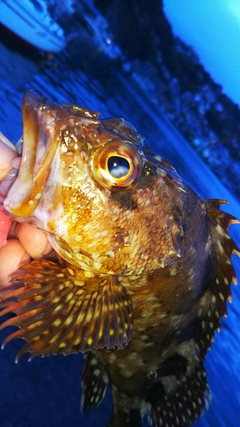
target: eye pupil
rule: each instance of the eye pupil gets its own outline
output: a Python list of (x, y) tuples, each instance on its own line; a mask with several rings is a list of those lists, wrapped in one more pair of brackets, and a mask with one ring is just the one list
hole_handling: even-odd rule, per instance
[(111, 156), (108, 160), (108, 169), (110, 174), (115, 178), (122, 178), (126, 176), (129, 173), (130, 169), (130, 165), (128, 161), (124, 158), (119, 156)]
[(93, 176), (97, 183), (111, 191), (116, 192), (130, 189), (133, 185), (137, 183), (142, 173), (142, 167), (143, 167), (141, 154), (137, 146), (131, 142), (118, 140), (115, 139), (110, 141), (103, 146), (98, 148), (94, 153), (89, 164), (92, 169)]

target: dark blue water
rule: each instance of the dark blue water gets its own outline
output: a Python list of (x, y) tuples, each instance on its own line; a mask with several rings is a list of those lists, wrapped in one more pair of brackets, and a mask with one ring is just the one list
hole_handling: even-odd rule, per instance
[[(15, 48), (5, 40), (0, 45), (0, 130), (15, 143), (20, 136), (22, 127), (21, 114), (21, 101), (24, 90), (30, 88), (39, 90), (46, 96), (54, 100), (76, 103), (85, 107), (102, 112), (103, 117), (113, 116), (124, 117), (134, 124), (154, 151), (159, 153), (168, 159), (194, 188), (204, 197), (226, 198), (231, 200), (231, 205), (228, 210), (240, 218), (239, 205), (187, 144), (164, 119), (144, 91), (124, 68), (121, 61), (110, 59), (83, 29), (80, 35), (68, 47), (65, 51), (56, 56), (53, 63), (45, 64), (39, 54), (34, 53), (26, 47), (22, 48), (17, 44)], [(29, 363), (25, 355), (16, 366), (14, 357), (22, 342), (17, 341), (9, 344), (0, 354), (0, 425), (4, 427), (70, 427), (102, 427), (109, 418), (111, 410), (111, 399), (109, 391), (100, 407), (83, 415), (80, 412), (80, 383), (82, 364), (82, 356), (78, 355), (38, 358)], [(221, 334), (216, 334), (213, 350), (209, 352), (206, 363), (213, 400), (210, 409), (197, 424), (198, 427), (214, 426), (235, 427), (239, 425), (240, 396), (240, 359), (239, 355), (240, 343), (240, 288), (233, 288), (233, 304), (229, 309), (229, 318), (223, 321)], [(8, 333), (8, 329), (0, 333), (0, 342)], [(236, 226), (234, 235), (240, 243), (239, 233)], [(236, 266), (240, 277), (239, 262)]]

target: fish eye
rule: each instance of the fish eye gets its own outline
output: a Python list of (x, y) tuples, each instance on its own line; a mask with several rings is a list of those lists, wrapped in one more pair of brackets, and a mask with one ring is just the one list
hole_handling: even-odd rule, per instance
[(128, 160), (125, 158), (118, 156), (115, 155), (110, 157), (109, 158), (107, 163), (109, 172), (114, 178), (122, 178), (126, 176), (129, 172), (131, 167)]
[(93, 169), (93, 175), (97, 182), (107, 188), (124, 189), (128, 188), (134, 184), (138, 179), (142, 170), (142, 161), (137, 149), (133, 144), (126, 142), (115, 143), (117, 142), (110, 142), (96, 151), (93, 157), (92, 167)]

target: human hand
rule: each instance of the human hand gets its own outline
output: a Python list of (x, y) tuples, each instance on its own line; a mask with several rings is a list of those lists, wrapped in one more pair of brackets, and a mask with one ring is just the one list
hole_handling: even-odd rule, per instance
[[(40, 258), (48, 254), (52, 251), (52, 247), (48, 241), (45, 233), (42, 231), (25, 224), (19, 224), (14, 221), (12, 223), (8, 216), (5, 215), (3, 210), (0, 210), (0, 288), (6, 287), (9, 285), (11, 278), (11, 274), (16, 271), (19, 267), (28, 263), (33, 259)], [(0, 205), (1, 205), (8, 191), (15, 179), (17, 174), (17, 169), (20, 163), (20, 160), (14, 146), (0, 133)]]

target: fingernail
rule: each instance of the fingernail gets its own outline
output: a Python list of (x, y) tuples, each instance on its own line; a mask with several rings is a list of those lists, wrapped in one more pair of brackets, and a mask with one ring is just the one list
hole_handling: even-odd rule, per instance
[(16, 150), (12, 143), (6, 139), (0, 131), (0, 155), (1, 153), (0, 160), (0, 180), (4, 178), (9, 172), (13, 167), (11, 164), (12, 159), (17, 156)]
[(20, 167), (22, 157), (14, 157), (11, 161), (10, 163), (12, 167), (15, 167), (13, 168), (19, 169)]
[(31, 258), (27, 252), (24, 252), (24, 253), (21, 258), (18, 264), (17, 268), (21, 268), (20, 267), (29, 263), (30, 263), (31, 259)]

